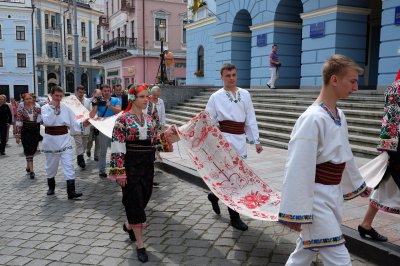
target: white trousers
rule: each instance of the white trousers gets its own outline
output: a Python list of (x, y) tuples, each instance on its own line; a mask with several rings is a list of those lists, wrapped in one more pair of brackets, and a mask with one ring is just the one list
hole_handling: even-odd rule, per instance
[(87, 147), (88, 140), (89, 136), (88, 135), (84, 135), (80, 134), (81, 135), (73, 135), (74, 141), (75, 141), (76, 153), (77, 157), (79, 155), (83, 155)]
[(277, 67), (270, 67), (270, 71), (271, 75), (270, 79), (267, 84), (271, 87), (270, 88), (274, 89), (275, 87), (275, 83), (277, 79), (278, 81), (279, 76), (279, 72)]
[(73, 163), (73, 153), (72, 149), (67, 149), (67, 150), (60, 153), (45, 153), (46, 161), (46, 170), (47, 176), (48, 178), (52, 178), (56, 176), (57, 174), (59, 163), (61, 159), (62, 170), (64, 175), (64, 179), (67, 180), (74, 180), (75, 178), (75, 171)]
[[(319, 255), (324, 265), (325, 266), (350, 266), (352, 265), (350, 256), (348, 251), (344, 244), (338, 246), (330, 247), (326, 247), (319, 249)], [(303, 243), (299, 237), (296, 242), (296, 248), (294, 252), (290, 256), (285, 266), (309, 266), (312, 262), (317, 253), (313, 251), (303, 248)]]

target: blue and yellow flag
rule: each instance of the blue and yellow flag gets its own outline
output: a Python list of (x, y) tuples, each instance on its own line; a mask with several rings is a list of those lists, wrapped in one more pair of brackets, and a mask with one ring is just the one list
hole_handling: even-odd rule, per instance
[(193, 7), (193, 15), (195, 15), (200, 7), (200, 0), (194, 0)]

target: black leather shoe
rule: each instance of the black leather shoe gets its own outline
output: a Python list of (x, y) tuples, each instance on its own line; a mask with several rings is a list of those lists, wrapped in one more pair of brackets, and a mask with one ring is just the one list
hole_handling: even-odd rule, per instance
[(231, 218), (230, 224), (235, 228), (239, 230), (244, 231), (248, 230), (248, 226), (239, 218), (241, 217), (237, 217), (235, 218)]
[(136, 238), (134, 234), (133, 229), (128, 230), (128, 227), (127, 229), (125, 222), (123, 225), (123, 230), (129, 234), (129, 237), (132, 242), (135, 242), (136, 240)]
[(361, 237), (365, 238), (366, 235), (370, 236), (371, 238), (372, 239), (376, 241), (386, 242), (388, 240), (387, 237), (384, 236), (379, 234), (375, 229), (371, 227), (370, 231), (365, 229), (359, 225), (358, 227), (358, 231), (359, 231)]
[(218, 199), (214, 194), (210, 193), (208, 195), (208, 200), (211, 202), (212, 206), (213, 209), (216, 214), (219, 215), (220, 213), (220, 208), (218, 203)]
[(34, 172), (30, 172), (29, 175), (30, 175), (30, 179), (34, 179), (35, 177), (35, 173)]
[(139, 261), (143, 262), (147, 262), (148, 260), (148, 256), (146, 252), (145, 248), (140, 248), (142, 249), (137, 249), (137, 257)]
[(100, 172), (99, 175), (100, 178), (107, 178), (107, 174), (104, 172)]
[(91, 157), (91, 152), (89, 151), (86, 152), (87, 157)]

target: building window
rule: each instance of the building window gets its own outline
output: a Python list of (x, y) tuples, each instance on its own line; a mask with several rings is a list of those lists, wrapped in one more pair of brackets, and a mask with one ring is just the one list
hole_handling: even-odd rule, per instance
[(57, 42), (53, 43), (54, 49), (54, 56), (55, 58), (59, 58), (59, 53), (60, 43), (55, 43)]
[(135, 36), (134, 31), (135, 33), (134, 25), (134, 21), (131, 21), (131, 37), (132, 39), (136, 37)]
[(49, 15), (47, 14), (45, 14), (45, 29), (48, 29), (49, 27)]
[(97, 39), (101, 39), (101, 26), (97, 25)]
[(162, 24), (165, 26), (166, 33), (165, 34), (165, 40), (163, 41), (167, 41), (168, 37), (167, 39), (167, 28), (166, 19), (156, 18), (155, 19), (155, 31), (156, 41), (160, 41), (159, 29), (159, 25)]
[(5, 66), (3, 64), (3, 53), (0, 53), (0, 67), (1, 67)]
[(49, 58), (53, 58), (53, 43), (51, 42), (47, 42), (46, 48), (47, 52), (47, 57)]
[(82, 47), (82, 62), (86, 62), (86, 47)]
[(204, 75), (204, 50), (203, 46), (201, 46), (198, 48), (197, 59), (197, 72), (198, 72), (202, 71)]
[(56, 21), (55, 22), (56, 18), (55, 20), (55, 16), (52, 15), (51, 18), (51, 29), (55, 29), (56, 27)]
[(67, 34), (72, 34), (72, 32), (71, 19), (67, 19)]
[(19, 40), (25, 40), (25, 26), (16, 26), (16, 39)]
[(72, 53), (72, 45), (68, 45), (68, 60), (73, 60)]
[(86, 37), (86, 31), (85, 22), (81, 22), (81, 37)]
[(17, 53), (17, 67), (24, 68), (26, 67), (26, 54), (23, 54)]
[(2, 39), (2, 29), (0, 24), (0, 39)]
[(186, 44), (186, 30), (185, 25), (186, 27), (187, 21), (185, 20), (183, 20), (182, 36), (182, 43), (185, 44)]

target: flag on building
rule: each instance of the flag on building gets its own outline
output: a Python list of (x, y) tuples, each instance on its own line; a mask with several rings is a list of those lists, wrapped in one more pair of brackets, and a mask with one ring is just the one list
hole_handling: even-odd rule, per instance
[(200, 0), (194, 0), (193, 7), (193, 15), (195, 15), (200, 7)]

